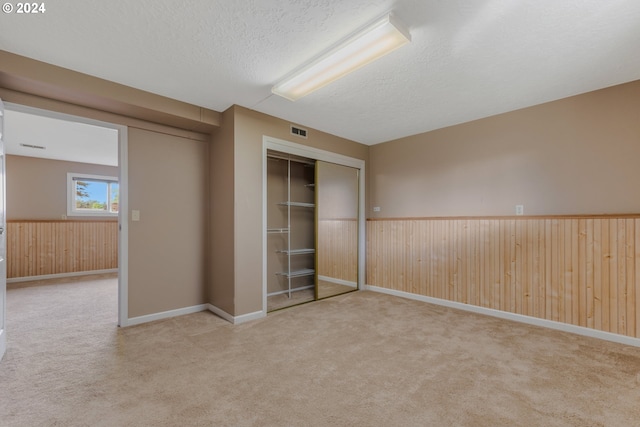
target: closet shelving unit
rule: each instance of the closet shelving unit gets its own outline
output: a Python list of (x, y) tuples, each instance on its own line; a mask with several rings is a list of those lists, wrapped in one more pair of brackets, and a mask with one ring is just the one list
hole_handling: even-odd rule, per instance
[[(287, 281), (287, 287), (286, 289), (268, 293), (267, 296), (272, 296), (285, 294), (291, 299), (292, 293), (309, 289), (313, 289), (316, 285), (293, 287), (293, 279), (315, 275), (315, 269), (309, 268), (292, 268), (292, 258), (306, 255), (315, 254), (315, 248), (293, 248), (292, 235), (296, 231), (292, 224), (292, 209), (315, 209), (315, 203), (300, 202), (292, 200), (291, 184), (291, 158), (280, 158), (287, 161), (287, 200), (276, 203), (286, 208), (286, 228), (268, 228), (267, 233), (271, 234), (275, 233), (287, 235), (286, 240), (286, 248), (275, 252), (286, 256), (286, 269), (275, 274), (279, 276), (283, 276)], [(308, 183), (303, 186), (313, 191), (315, 184), (313, 183)], [(315, 167), (315, 163), (305, 164), (305, 167)]]

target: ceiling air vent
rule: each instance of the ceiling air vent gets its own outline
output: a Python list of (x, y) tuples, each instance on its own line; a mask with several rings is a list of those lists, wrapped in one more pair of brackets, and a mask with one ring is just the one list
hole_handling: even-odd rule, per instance
[(307, 137), (307, 131), (308, 130), (297, 127), (296, 127), (292, 125), (291, 128), (291, 134), (294, 135), (301, 137), (306, 139)]
[(46, 149), (46, 147), (37, 145), (28, 144), (20, 143), (19, 145), (23, 147), (36, 149), (40, 149), (42, 150)]

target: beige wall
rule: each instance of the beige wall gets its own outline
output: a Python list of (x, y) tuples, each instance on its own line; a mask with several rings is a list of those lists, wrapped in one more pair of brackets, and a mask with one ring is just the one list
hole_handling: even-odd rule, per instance
[(140, 221), (129, 221), (129, 316), (134, 317), (197, 305), (205, 303), (207, 227), (208, 215), (208, 143), (186, 139), (145, 130), (129, 128), (129, 209), (140, 211)]
[[(67, 215), (67, 173), (70, 172), (119, 177), (119, 171), (117, 167), (44, 159), (22, 156), (6, 155), (6, 165), (7, 219), (11, 220), (22, 219), (59, 220)], [(87, 219), (82, 217), (74, 217), (74, 219)]]
[(290, 134), (290, 122), (236, 106), (233, 109), (235, 116), (234, 154), (235, 222), (235, 307), (234, 316), (262, 311), (262, 267), (263, 263), (262, 244), (262, 139), (265, 135), (349, 156), (367, 161), (370, 147), (309, 128), (308, 139), (297, 138)]
[[(513, 215), (517, 204), (523, 204), (526, 215), (568, 214), (623, 213), (640, 213), (640, 112), (640, 81), (629, 83), (549, 103), (377, 145), (371, 147), (368, 174), (370, 200), (367, 216), (374, 218), (444, 216)], [(372, 213), (372, 206), (381, 206), (381, 213)]]

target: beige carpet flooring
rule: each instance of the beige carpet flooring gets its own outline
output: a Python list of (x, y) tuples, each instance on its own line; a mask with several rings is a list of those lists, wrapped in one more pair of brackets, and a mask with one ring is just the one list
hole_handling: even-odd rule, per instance
[(323, 280), (318, 280), (318, 299), (328, 298), (331, 297), (349, 292), (355, 291), (358, 289), (351, 286), (343, 285)]
[(121, 329), (116, 328), (116, 283), (113, 278), (88, 282), (22, 287), (8, 292), (8, 352), (0, 366), (0, 426), (13, 426), (640, 426), (640, 349), (511, 322), (370, 292), (356, 292), (275, 312), (264, 319), (234, 326), (207, 312)]

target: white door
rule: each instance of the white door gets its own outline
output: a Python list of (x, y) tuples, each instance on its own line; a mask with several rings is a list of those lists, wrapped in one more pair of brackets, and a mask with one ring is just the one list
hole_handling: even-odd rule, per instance
[(0, 99), (0, 361), (6, 350), (6, 224), (5, 205), (6, 201), (5, 194), (5, 162), (4, 131), (4, 105)]

